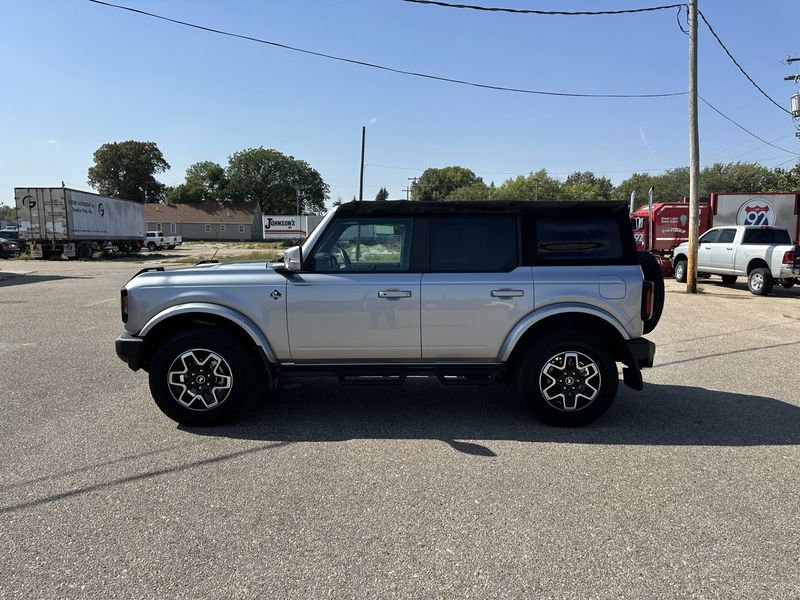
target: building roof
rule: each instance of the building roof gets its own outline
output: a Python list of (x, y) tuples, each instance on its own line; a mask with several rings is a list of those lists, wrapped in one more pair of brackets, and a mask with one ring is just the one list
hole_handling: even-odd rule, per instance
[(252, 224), (258, 205), (254, 202), (231, 202), (205, 201), (198, 203), (164, 204), (160, 203), (148, 203), (144, 204), (145, 212), (145, 221), (152, 223), (157, 222), (229, 224)]

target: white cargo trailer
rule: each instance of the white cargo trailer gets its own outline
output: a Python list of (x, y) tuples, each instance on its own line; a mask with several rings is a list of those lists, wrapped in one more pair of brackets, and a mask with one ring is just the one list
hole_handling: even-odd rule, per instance
[(34, 257), (62, 255), (69, 257), (86, 258), (94, 251), (113, 246), (124, 252), (137, 251), (142, 247), (145, 235), (144, 207), (141, 202), (109, 197), (63, 187), (15, 187), (15, 198), (19, 228), (19, 238), (21, 243), (29, 248)]

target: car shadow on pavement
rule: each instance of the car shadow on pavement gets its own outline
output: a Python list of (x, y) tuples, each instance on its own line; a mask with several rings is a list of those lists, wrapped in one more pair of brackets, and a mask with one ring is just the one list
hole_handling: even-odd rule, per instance
[(44, 275), (17, 273), (0, 271), (0, 288), (7, 287), (53, 281), (68, 279), (91, 279), (94, 277), (82, 276)]
[(646, 384), (643, 392), (637, 393), (622, 387), (614, 404), (606, 415), (591, 425), (577, 428), (552, 427), (531, 417), (512, 385), (444, 387), (433, 381), (413, 380), (402, 386), (341, 386), (333, 379), (319, 378), (279, 390), (274, 399), (258, 405), (229, 425), (213, 428), (181, 428), (202, 435), (252, 440), (296, 442), (339, 441), (354, 439), (422, 439), (441, 440), (460, 452), (485, 456), (496, 455), (488, 446), (463, 441), (503, 441), (630, 445), (727, 446), (800, 445), (800, 407), (770, 398), (675, 385)]

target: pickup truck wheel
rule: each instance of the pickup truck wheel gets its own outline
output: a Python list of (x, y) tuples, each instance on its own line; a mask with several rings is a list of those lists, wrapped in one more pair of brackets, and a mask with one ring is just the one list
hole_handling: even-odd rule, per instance
[(595, 338), (586, 334), (569, 332), (553, 334), (545, 337), (529, 349), (518, 370), (517, 383), (521, 394), (534, 414), (543, 421), (556, 425), (573, 426), (585, 424), (595, 420), (607, 411), (616, 396), (618, 385), (618, 376), (615, 362), (610, 358), (608, 349)]
[(647, 334), (655, 329), (659, 322), (663, 312), (665, 297), (664, 279), (659, 262), (650, 253), (644, 252), (639, 252), (639, 259), (645, 280), (653, 282), (654, 286), (654, 294), (653, 313), (650, 319), (644, 322), (643, 334)]
[(154, 251), (156, 248), (156, 244), (153, 242), (148, 242), (147, 245), (147, 249), (150, 251)]
[(764, 296), (769, 295), (772, 290), (774, 283), (774, 281), (770, 272), (767, 268), (760, 267), (752, 270), (748, 276), (748, 288), (752, 294)]
[(687, 262), (684, 260), (680, 260), (675, 263), (674, 272), (674, 277), (677, 282), (681, 283), (685, 283), (687, 278)]
[(738, 278), (737, 276), (733, 275), (722, 275), (721, 278), (723, 284), (727, 285), (731, 285), (735, 284)]
[(246, 351), (236, 339), (222, 331), (205, 329), (191, 329), (176, 334), (161, 344), (153, 357), (149, 374), (150, 389), (157, 406), (170, 418), (184, 425), (217, 425), (227, 420), (247, 404), (250, 396), (255, 370)]

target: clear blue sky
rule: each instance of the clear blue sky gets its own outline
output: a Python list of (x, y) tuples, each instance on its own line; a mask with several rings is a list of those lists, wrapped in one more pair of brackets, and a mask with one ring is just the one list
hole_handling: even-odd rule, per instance
[[(357, 194), (361, 125), (367, 125), (366, 198), (373, 198), (380, 185), (388, 187), (391, 198), (403, 197), (408, 178), (431, 166), (462, 165), (495, 182), (544, 167), (561, 178), (573, 170), (593, 170), (619, 182), (632, 172), (687, 164), (687, 97), (623, 100), (554, 98), (487, 91), (377, 71), (193, 30), (78, 0), (2, 0), (0, 127), (0, 202), (13, 203), (13, 186), (67, 185), (87, 189), (86, 175), (94, 150), (105, 142), (131, 139), (155, 141), (173, 168), (160, 177), (167, 185), (181, 182), (187, 165), (203, 159), (225, 163), (232, 151), (264, 145), (310, 162), (331, 186), (331, 200)], [(412, 70), (501, 85), (560, 91), (626, 93), (679, 91), (687, 89), (687, 37), (678, 30), (674, 11), (610, 17), (552, 17), (497, 14), (414, 5), (396, 0), (119, 0), (119, 3), (181, 19), (306, 48)], [(739, 60), (768, 93), (787, 106), (795, 85), (782, 79), (791, 69), (779, 63), (785, 56), (800, 54), (797, 27), (800, 8), (795, 0), (700, 0), (700, 7)], [(800, 152), (790, 118), (763, 98), (740, 74), (701, 24), (700, 93), (724, 112), (768, 140)], [(763, 145), (701, 105), (701, 163), (755, 159), (770, 167), (789, 161), (793, 156)], [(565, 10), (623, 8), (659, 4), (657, 0), (480, 0), (483, 4)]]

